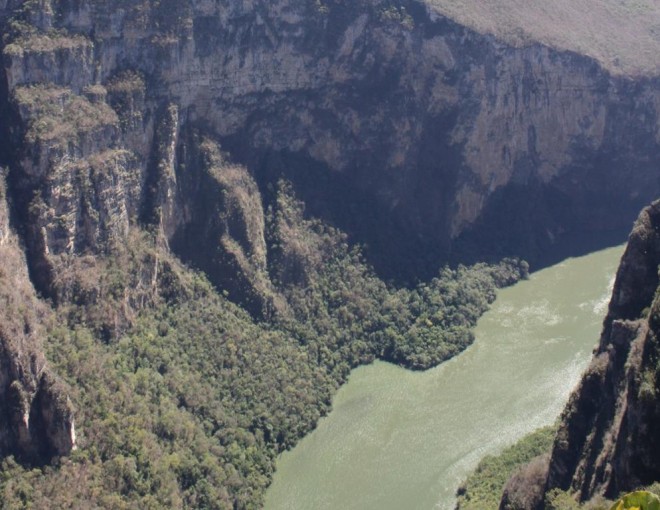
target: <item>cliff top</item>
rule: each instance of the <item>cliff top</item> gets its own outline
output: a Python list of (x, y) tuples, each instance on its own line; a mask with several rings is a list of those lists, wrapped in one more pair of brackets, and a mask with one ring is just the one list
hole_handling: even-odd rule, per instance
[(488, 33), (518, 46), (537, 41), (559, 49), (574, 51), (594, 58), (614, 74), (641, 75), (660, 75), (660, 3), (655, 0), (537, 0), (481, 0), (477, 2), (466, 0), (425, 0), (439, 13), (483, 33)]

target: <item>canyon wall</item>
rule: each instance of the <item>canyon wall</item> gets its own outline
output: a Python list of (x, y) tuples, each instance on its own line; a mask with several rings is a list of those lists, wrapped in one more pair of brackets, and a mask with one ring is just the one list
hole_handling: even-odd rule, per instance
[[(184, 165), (186, 141), (192, 128), (220, 144), (231, 160), (246, 165), (268, 203), (268, 185), (283, 176), (291, 180), (310, 211), (345, 229), (355, 241), (366, 243), (370, 259), (385, 276), (404, 279), (433, 275), (440, 261), (523, 256), (538, 265), (574, 250), (579, 239), (589, 236), (584, 248), (620, 239), (643, 204), (649, 202), (660, 190), (657, 164), (660, 146), (658, 78), (613, 76), (589, 58), (534, 43), (515, 48), (456, 24), (422, 3), (344, 2), (279, 1), (119, 3), (96, 0), (7, 2), (2, 15), (10, 30), (3, 50), (8, 100), (14, 107), (13, 121), (25, 128), (14, 136), (17, 186), (30, 195), (56, 167), (93, 157), (107, 162), (120, 154), (134, 193), (122, 206), (130, 214), (160, 168), (168, 173), (157, 196), (170, 204), (163, 206), (163, 229), (172, 239), (188, 220), (179, 213), (183, 198), (179, 181), (192, 169)], [(49, 126), (40, 139), (44, 118), (52, 114), (62, 123), (76, 123), (57, 140)], [(70, 103), (69, 112), (48, 112), (37, 103)], [(85, 109), (84, 123), (68, 116)]]
[(9, 223), (9, 214), (4, 174), (0, 173), (0, 280), (0, 456), (15, 455), (19, 460), (36, 463), (47, 462), (53, 457), (69, 454), (76, 446), (76, 438), (73, 406), (67, 394), (67, 388), (49, 368), (42, 351), (46, 324), (53, 322), (54, 318), (50, 309), (38, 300), (28, 276), (26, 261), (19, 242)]
[(599, 494), (612, 497), (623, 491), (629, 491), (660, 479), (660, 429), (655, 425), (660, 417), (658, 393), (660, 386), (659, 368), (660, 302), (658, 270), (660, 266), (660, 202), (656, 202), (642, 212), (631, 235), (619, 269), (602, 336), (591, 364), (565, 410), (550, 462), (547, 489), (559, 488), (575, 492), (582, 501)]

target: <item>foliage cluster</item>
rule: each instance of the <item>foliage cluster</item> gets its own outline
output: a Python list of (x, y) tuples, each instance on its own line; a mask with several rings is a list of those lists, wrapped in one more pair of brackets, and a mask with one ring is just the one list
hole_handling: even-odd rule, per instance
[[(557, 429), (556, 425), (537, 430), (526, 436), (498, 455), (485, 457), (463, 483), (459, 489), (456, 510), (498, 510), (505, 484), (516, 471), (540, 455), (547, 454), (551, 449)], [(554, 489), (545, 495), (544, 510), (610, 510), (613, 502), (598, 496), (588, 502), (578, 503), (570, 492)], [(660, 495), (660, 483), (656, 483), (644, 489), (654, 494)]]
[(641, 510), (660, 510), (660, 500), (656, 495), (646, 491), (637, 491), (625, 495), (612, 506), (611, 510), (632, 510), (636, 509)]
[(276, 252), (274, 277), (294, 312), (295, 324), (284, 325), (311, 347), (322, 365), (339, 367), (340, 372), (347, 373), (350, 367), (377, 357), (414, 369), (427, 369), (461, 352), (473, 341), (472, 328), (494, 299), (496, 288), (512, 284), (527, 275), (527, 263), (508, 258), (495, 266), (481, 264), (453, 269), (445, 267), (429, 282), (421, 283), (412, 289), (390, 287), (380, 280), (364, 260), (359, 249), (350, 247), (344, 234), (317, 221), (304, 219), (301, 204), (296, 201), (287, 185), (281, 183), (275, 211), (271, 211), (272, 232), (271, 249)]
[(49, 33), (36, 33), (17, 38), (10, 44), (5, 47), (4, 53), (9, 56), (22, 58), (25, 52), (32, 53), (45, 53), (54, 52), (62, 50), (72, 51), (77, 50), (89, 51), (92, 45), (91, 41), (86, 37), (79, 35), (69, 35), (57, 32)]
[[(660, 483), (656, 482), (650, 486), (641, 488), (644, 492), (642, 493), (622, 494), (621, 499), (616, 502), (600, 497), (593, 498), (592, 500), (582, 503), (577, 502), (570, 492), (554, 489), (546, 495), (545, 506), (545, 510), (609, 510), (629, 508), (636, 508), (643, 510), (648, 506), (644, 504), (640, 505), (640, 500), (635, 497), (644, 494), (648, 494), (648, 502), (657, 506), (657, 498), (660, 494)], [(649, 508), (655, 508), (650, 505)]]
[(124, 71), (110, 78), (107, 83), (106, 87), (108, 94), (108, 104), (117, 112), (122, 130), (125, 132), (141, 127), (143, 122), (143, 104), (145, 100), (146, 88), (144, 79), (140, 74), (130, 71)]
[(414, 29), (414, 21), (412, 17), (406, 11), (405, 7), (401, 6), (397, 7), (393, 6), (389, 6), (381, 9), (380, 14), (379, 12), (381, 21), (393, 22), (398, 23), (408, 30)]
[[(276, 453), (310, 429), (329, 405), (332, 390), (323, 369), (311, 363), (301, 346), (284, 333), (255, 323), (246, 313), (217, 294), (204, 277), (176, 267), (162, 277), (173, 281), (168, 289), (180, 288), (176, 296), (169, 294), (165, 280), (158, 283), (162, 291), (140, 315), (135, 316), (131, 329), (115, 341), (102, 342), (97, 331), (98, 310), (85, 304), (85, 291), (77, 286), (70, 302), (58, 309), (59, 316), (68, 318), (67, 322), (51, 329), (45, 346), (52, 367), (64, 377), (76, 407), (79, 450), (54, 466), (30, 470), (9, 459), (4, 462), (0, 484), (2, 508), (63, 508), (83, 500), (88, 507), (120, 508), (257, 508), (269, 481)], [(124, 283), (141, 281), (147, 255), (139, 256), (141, 250), (155, 250), (146, 246), (135, 246), (136, 256), (123, 257), (120, 274), (115, 266), (97, 266), (103, 294), (113, 288), (119, 299), (108, 298), (112, 308), (119, 307), (126, 297)], [(164, 253), (159, 253), (162, 265), (179, 265)], [(117, 285), (109, 285), (114, 271)], [(132, 239), (139, 245), (148, 241)]]
[(556, 430), (555, 426), (549, 426), (538, 430), (526, 436), (514, 445), (506, 449), (499, 455), (485, 457), (459, 488), (458, 495), (457, 510), (495, 510), (499, 507), (500, 501), (505, 484), (517, 468), (529, 462), (534, 458), (550, 450)]
[(612, 502), (599, 497), (591, 501), (580, 504), (575, 499), (568, 491), (563, 491), (558, 489), (554, 489), (546, 494), (545, 503), (545, 510), (609, 510), (612, 504)]

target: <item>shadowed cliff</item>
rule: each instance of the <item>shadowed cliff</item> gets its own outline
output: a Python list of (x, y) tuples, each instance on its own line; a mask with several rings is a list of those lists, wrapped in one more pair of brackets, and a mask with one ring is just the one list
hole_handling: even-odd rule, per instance
[[(42, 179), (63, 161), (122, 151), (136, 187), (153, 185), (167, 166), (167, 183), (161, 190), (171, 203), (163, 209), (163, 225), (169, 236), (178, 229), (176, 213), (184, 197), (177, 196), (186, 156), (181, 151), (193, 130), (220, 143), (234, 161), (246, 166), (268, 201), (267, 186), (286, 176), (311, 212), (348, 232), (352, 240), (366, 244), (366, 255), (383, 276), (403, 281), (432, 276), (439, 260), (466, 261), (522, 256), (535, 266), (623, 239), (638, 210), (660, 191), (655, 163), (659, 155), (658, 112), (660, 101), (657, 77), (612, 75), (593, 59), (533, 42), (513, 46), (460, 25), (420, 2), (406, 1), (397, 6), (374, 0), (350, 3), (283, 0), (262, 5), (249, 2), (170, 2), (125, 4), (91, 1), (7, 2), (2, 15), (8, 28), (3, 51), (9, 100), (15, 113), (12, 123), (44, 127), (47, 140), (34, 130), (28, 138), (15, 137), (11, 158), (35, 170), (14, 177), (29, 199)], [(60, 100), (72, 103), (71, 112), (86, 108), (85, 122), (64, 118), (36, 105)], [(79, 142), (54, 150), (54, 141), (70, 120), (77, 124)], [(58, 129), (46, 127), (57, 117)]]

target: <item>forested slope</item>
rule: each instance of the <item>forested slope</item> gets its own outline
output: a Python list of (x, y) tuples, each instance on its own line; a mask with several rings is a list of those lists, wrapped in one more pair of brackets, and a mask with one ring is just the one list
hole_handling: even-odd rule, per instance
[[(15, 265), (3, 266), (1, 296), (15, 308), (4, 317), (0, 331), (5, 363), (21, 363), (22, 358), (39, 359), (36, 387), (22, 376), (10, 375), (6, 383), (35, 402), (44, 402), (43, 391), (62, 404), (55, 413), (38, 409), (30, 414), (30, 439), (14, 421), (3, 425), (2, 508), (112, 507), (117, 508), (257, 508), (271, 477), (276, 453), (295, 444), (329, 408), (332, 395), (354, 366), (381, 357), (416, 369), (430, 367), (463, 350), (472, 340), (470, 329), (494, 298), (496, 286), (511, 284), (526, 273), (526, 265), (515, 263), (440, 271), (439, 277), (412, 290), (387, 287), (365, 263), (359, 249), (348, 247), (345, 235), (303, 215), (302, 206), (283, 182), (268, 217), (268, 248), (273, 251), (271, 295), (276, 295), (281, 307), (266, 321), (258, 322), (228, 299), (201, 274), (187, 267), (171, 254), (160, 234), (147, 225), (131, 224), (123, 242), (98, 255), (84, 254), (59, 260), (50, 288), (55, 298), (47, 302), (34, 294), (16, 236), (5, 222), (2, 226), (9, 243), (2, 248), (17, 259)], [(30, 336), (20, 340), (11, 328), (17, 312), (23, 313)], [(58, 427), (59, 431), (43, 438), (38, 430)]]

